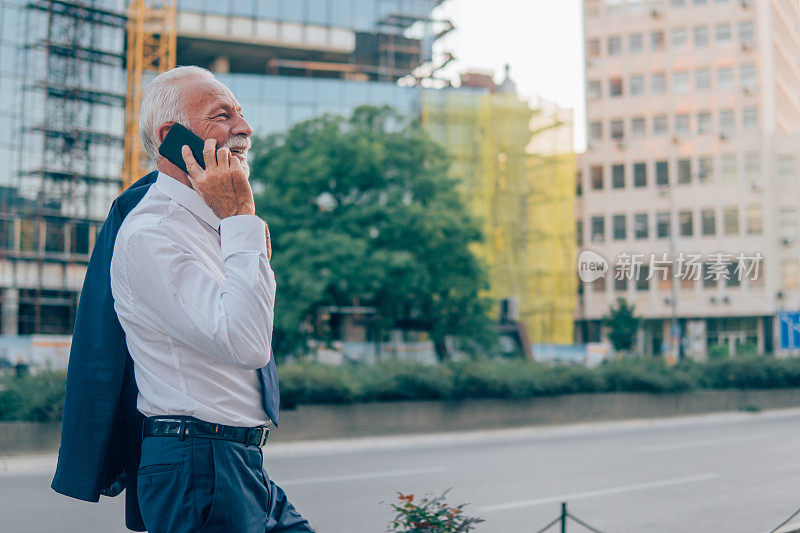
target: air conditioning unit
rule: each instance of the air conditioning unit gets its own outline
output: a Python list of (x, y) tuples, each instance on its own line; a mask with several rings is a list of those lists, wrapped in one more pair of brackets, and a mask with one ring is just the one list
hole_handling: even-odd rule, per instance
[(720, 132), (718, 138), (722, 141), (727, 141), (729, 137), (727, 133), (728, 132)]
[(653, 8), (650, 13), (652, 18), (658, 19), (662, 17), (663, 13), (661, 9), (659, 8)]
[(762, 187), (761, 183), (757, 182), (751, 182), (750, 184), (750, 188), (752, 192), (760, 192), (762, 191)]
[(740, 4), (742, 8), (746, 9), (752, 6), (752, 1), (750, 0), (740, 0)]
[(672, 138), (672, 142), (675, 144), (680, 144), (683, 140), (682, 136), (678, 135), (679, 134), (674, 134)]
[(785, 238), (781, 238), (780, 242), (783, 247), (789, 247), (793, 245), (794, 244), (794, 240), (790, 238), (784, 237)]
[(741, 50), (744, 52), (750, 52), (752, 49), (752, 43), (746, 42), (742, 42), (741, 45)]

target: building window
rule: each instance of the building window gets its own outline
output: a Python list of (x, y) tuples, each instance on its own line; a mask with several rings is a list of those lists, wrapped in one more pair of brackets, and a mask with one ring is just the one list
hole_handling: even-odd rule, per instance
[(604, 185), (603, 182), (603, 167), (598, 165), (596, 166), (592, 166), (590, 170), (591, 176), (591, 186), (592, 190), (602, 190)]
[(620, 55), (622, 52), (622, 42), (620, 36), (612, 36), (608, 38), (608, 55), (613, 56)]
[(646, 132), (646, 126), (644, 117), (634, 117), (631, 121), (631, 136), (639, 138), (645, 136)]
[(798, 225), (797, 216), (797, 209), (793, 207), (783, 207), (779, 209), (778, 216), (778, 235), (780, 239), (789, 242), (794, 242), (797, 236)]
[(709, 69), (705, 68), (703, 69), (699, 69), (695, 71), (695, 85), (697, 90), (706, 90), (710, 89), (711, 85), (711, 74)]
[(729, 133), (735, 130), (736, 126), (735, 119), (735, 113), (733, 109), (721, 109), (720, 112), (720, 133)]
[(723, 182), (730, 183), (735, 183), (738, 179), (738, 168), (736, 154), (723, 154), (720, 158), (721, 177)]
[(631, 95), (639, 95), (644, 94), (644, 77), (641, 75), (633, 75), (630, 79), (630, 84), (629, 89)]
[(605, 238), (605, 231), (604, 216), (592, 216), (591, 219), (591, 241), (595, 243), (604, 242)]
[(634, 178), (633, 184), (635, 188), (642, 188), (647, 186), (647, 174), (646, 169), (647, 167), (645, 162), (639, 162), (633, 164)]
[(731, 26), (730, 23), (718, 23), (715, 27), (715, 39), (717, 44), (727, 44), (731, 42), (732, 38)]
[(89, 239), (91, 228), (90, 224), (82, 223), (77, 223), (72, 226), (70, 242), (70, 252), (75, 254), (88, 255), (90, 251), (89, 246)]
[(633, 223), (634, 238), (638, 240), (643, 240), (649, 238), (648, 217), (648, 213), (638, 213), (634, 214)]
[(624, 124), (622, 120), (612, 120), (610, 123), (610, 128), (611, 132), (610, 132), (612, 139), (619, 140), (624, 137)]
[(739, 212), (738, 207), (734, 206), (724, 207), (723, 213), (724, 235), (738, 235), (739, 231)]
[(665, 135), (667, 132), (667, 115), (657, 115), (653, 117), (653, 135)]
[(697, 175), (699, 183), (708, 183), (713, 181), (713, 158), (708, 156), (703, 157), (698, 157), (698, 175)]
[(744, 45), (752, 45), (754, 42), (754, 26), (752, 21), (740, 21), (738, 24), (738, 34), (740, 43)]
[(668, 211), (664, 211), (660, 212), (656, 212), (656, 238), (665, 238), (669, 237), (670, 229), (670, 217)]
[(688, 114), (677, 114), (675, 117), (675, 134), (680, 137), (688, 137), (690, 130), (690, 123)]
[(757, 85), (756, 74), (756, 69), (754, 64), (750, 63), (740, 65), (740, 81), (743, 88), (744, 89), (751, 92), (755, 91)]
[(635, 287), (637, 291), (648, 291), (650, 282), (649, 275), (649, 265), (641, 265), (638, 269)]
[(744, 175), (747, 181), (751, 183), (755, 183), (760, 181), (761, 169), (761, 158), (759, 152), (749, 152), (744, 154)]
[(669, 186), (669, 170), (668, 161), (657, 161), (655, 165), (656, 165), (656, 178), (655, 178), (657, 186)]
[(703, 5), (707, 3), (707, 0), (693, 0), (693, 5)]
[(47, 222), (45, 226), (45, 252), (62, 253), (65, 251), (65, 244), (66, 227), (64, 224), (60, 224), (53, 222)]
[(687, 46), (687, 32), (686, 28), (673, 28), (671, 32), (671, 47), (674, 49), (683, 48)]
[(703, 288), (716, 288), (718, 281), (715, 274), (711, 270), (711, 263), (703, 263), (702, 273), (703, 279)]
[(677, 183), (680, 184), (687, 184), (691, 183), (691, 159), (678, 159), (677, 162), (677, 172), (678, 170)]
[(651, 50), (657, 51), (659, 50), (663, 50), (665, 46), (665, 35), (663, 31), (654, 31), (650, 33), (650, 44)]
[(600, 80), (592, 80), (587, 83), (587, 95), (589, 99), (598, 99), (602, 98), (602, 86)]
[(681, 7), (685, 5), (685, 0), (670, 0), (670, 5), (673, 7)]
[(582, 196), (583, 186), (583, 175), (582, 171), (578, 171), (576, 174), (576, 194), (577, 198)]
[(698, 134), (710, 134), (712, 129), (712, 117), (711, 113), (706, 111), (707, 112), (699, 112), (697, 115), (697, 128)]
[(601, 56), (600, 40), (595, 38), (596, 39), (591, 39), (587, 40), (587, 57), (592, 58), (596, 58)]
[(785, 289), (798, 289), (798, 281), (800, 277), (800, 265), (796, 259), (785, 259), (781, 261), (781, 287)]
[(750, 131), (758, 129), (758, 109), (755, 107), (748, 107), (742, 109), (742, 126), (745, 131)]
[(759, 204), (753, 204), (746, 207), (746, 231), (748, 235), (758, 235), (762, 234), (763, 229), (762, 206)]
[(614, 290), (618, 292), (626, 292), (628, 284), (628, 278), (624, 276), (620, 277), (614, 277)]
[(613, 78), (609, 79), (609, 97), (617, 97), (622, 96), (623, 92), (622, 78), (616, 77), (618, 78)]
[(708, 26), (702, 25), (704, 26), (696, 26), (694, 29), (694, 46), (697, 48), (704, 48), (708, 46), (709, 40), (709, 33)]
[(591, 140), (598, 141), (602, 140), (602, 121), (592, 121), (589, 125), (589, 132)]
[(625, 168), (623, 164), (616, 164), (611, 166), (612, 172), (612, 188), (617, 189), (621, 189), (625, 188)]
[(702, 209), (701, 212), (701, 230), (703, 236), (714, 236), (716, 233), (715, 209)]
[(579, 220), (577, 221), (576, 222), (576, 243), (578, 247), (584, 246), (583, 245), (583, 221)]
[(673, 73), (673, 91), (676, 93), (685, 93), (689, 91), (689, 80), (688, 71), (684, 70), (680, 70)]
[(651, 75), (651, 92), (654, 94), (662, 94), (666, 92), (666, 75), (663, 73), (655, 73)]
[(643, 37), (641, 33), (637, 33), (629, 35), (629, 54), (637, 54), (642, 52), (643, 46)]
[(719, 89), (729, 89), (733, 87), (734, 83), (733, 69), (730, 67), (720, 67), (717, 72), (717, 84)]
[(684, 210), (678, 212), (679, 229), (680, 235), (686, 237), (691, 237), (693, 234), (693, 222), (692, 211)]
[(624, 240), (627, 238), (626, 233), (626, 217), (623, 213), (623, 215), (613, 215), (613, 236), (614, 240)]
[(39, 251), (39, 226), (36, 220), (22, 219), (20, 222), (20, 251), (27, 252), (35, 252)]

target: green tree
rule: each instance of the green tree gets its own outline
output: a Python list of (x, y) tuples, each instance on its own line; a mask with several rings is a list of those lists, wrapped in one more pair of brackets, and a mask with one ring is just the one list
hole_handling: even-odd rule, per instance
[(610, 307), (608, 314), (603, 317), (603, 322), (610, 330), (608, 336), (615, 350), (619, 351), (624, 350), (630, 350), (634, 343), (636, 333), (640, 325), (641, 321), (640, 317), (635, 316), (635, 306), (628, 304), (625, 298), (619, 297), (616, 302), (616, 307)]
[(274, 254), (272, 260), (278, 286), (274, 335), (277, 349), (288, 352), (301, 347), (317, 308), (324, 305), (360, 305), (377, 307), (381, 332), (399, 324), (429, 332), (441, 359), (446, 358), (445, 335), (490, 339), (489, 303), (479, 293), (488, 285), (485, 269), (469, 248), (481, 239), (478, 223), (467, 214), (453, 179), (448, 177), (449, 160), (444, 148), (425, 135), (418, 123), (408, 121), (388, 107), (378, 108), (365, 106), (357, 109), (350, 118), (327, 115), (297, 124), (284, 134), (277, 134), (256, 142), (251, 175), (258, 213), (269, 223)]

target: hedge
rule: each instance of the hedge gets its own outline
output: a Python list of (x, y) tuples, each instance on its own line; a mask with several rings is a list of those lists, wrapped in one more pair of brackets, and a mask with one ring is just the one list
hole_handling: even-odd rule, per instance
[[(629, 359), (606, 363), (592, 369), (574, 365), (548, 365), (516, 360), (483, 360), (432, 365), (398, 360), (383, 361), (373, 364), (350, 364), (331, 366), (309, 362), (280, 364), (279, 371), (282, 405), (288, 408), (301, 404), (342, 403), (411, 400), (454, 400), (487, 398), (520, 399), (559, 394), (609, 392), (640, 392), (659, 393), (691, 390), (736, 388), (749, 389), (800, 387), (800, 359), (779, 359), (769, 356), (748, 356), (717, 359), (704, 363), (688, 361), (669, 367), (659, 359)], [(0, 420), (57, 421), (62, 415), (66, 373), (48, 371), (20, 378), (9, 375), (0, 378)]]

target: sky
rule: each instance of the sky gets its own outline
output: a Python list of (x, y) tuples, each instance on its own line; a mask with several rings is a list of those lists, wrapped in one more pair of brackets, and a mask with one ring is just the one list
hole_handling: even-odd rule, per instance
[(585, 99), (584, 92), (581, 0), (446, 0), (434, 13), (434, 18), (451, 20), (456, 29), (439, 41), (436, 51), (451, 51), (457, 60), (442, 72), (447, 77), (457, 78), (458, 73), (471, 69), (494, 70), (496, 82), (502, 81), (505, 63), (511, 64), (511, 79), (516, 82), (519, 94), (526, 99), (542, 97), (575, 111), (575, 148), (582, 152), (585, 147)]

